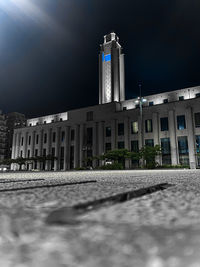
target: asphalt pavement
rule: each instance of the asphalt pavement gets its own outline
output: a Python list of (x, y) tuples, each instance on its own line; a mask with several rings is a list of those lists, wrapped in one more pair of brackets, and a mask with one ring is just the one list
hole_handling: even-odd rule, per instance
[(0, 266), (30, 267), (65, 267), (133, 267), (200, 267), (200, 170), (154, 170), (150, 171), (106, 171), (40, 172), (0, 173)]

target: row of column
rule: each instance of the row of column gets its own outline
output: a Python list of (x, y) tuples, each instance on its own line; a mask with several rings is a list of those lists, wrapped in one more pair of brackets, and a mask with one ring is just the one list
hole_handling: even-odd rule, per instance
[[(71, 143), (70, 136), (71, 126), (66, 126), (64, 130), (65, 132), (65, 140), (63, 144), (64, 148), (64, 170), (70, 169), (70, 149), (71, 145), (74, 145), (74, 168), (81, 167), (83, 166), (84, 154), (84, 143), (86, 132), (86, 124), (80, 124), (75, 126), (75, 139), (73, 143)], [(16, 158), (21, 156), (20, 153), (23, 152), (23, 157), (28, 157), (27, 152), (30, 148), (30, 157), (34, 157), (35, 146), (36, 131), (31, 132), (31, 143), (28, 147), (28, 131), (23, 136), (21, 132), (16, 133), (13, 138), (12, 158)], [(195, 137), (194, 124), (192, 120), (193, 116), (193, 112), (191, 107), (186, 109), (187, 132), (188, 140), (189, 156), (190, 168), (196, 168), (195, 143)], [(93, 156), (103, 154), (105, 151), (105, 124), (104, 120), (99, 122), (94, 122), (92, 126), (93, 130), (93, 144), (92, 148), (93, 152)], [(169, 110), (168, 114), (170, 143), (171, 149), (171, 157), (172, 165), (176, 165), (179, 164), (179, 157), (177, 141), (176, 118), (174, 110)], [(154, 144), (160, 144), (159, 113), (152, 113), (153, 129), (153, 134)], [(126, 117), (124, 120), (124, 141), (126, 149), (130, 150), (130, 118)], [(111, 120), (111, 150), (117, 148), (117, 120)], [(60, 158), (61, 140), (61, 127), (55, 129), (56, 133), (55, 152), (55, 157)], [(52, 151), (52, 135), (53, 129), (49, 128), (47, 131), (47, 143), (45, 147), (47, 150), (45, 155), (50, 155)], [(142, 122), (140, 116), (138, 118), (138, 133), (139, 149), (144, 142), (144, 127), (140, 127)], [(41, 128), (39, 135), (39, 143), (37, 147), (38, 151), (38, 156), (42, 156), (44, 146), (43, 145), (44, 130)], [(60, 161), (55, 159), (55, 170), (60, 170)], [(130, 168), (130, 160), (126, 160), (126, 168)], [(50, 168), (50, 162), (47, 162), (45, 167), (48, 171)], [(24, 138), (23, 147), (20, 145), (22, 135)], [(97, 162), (94, 160), (94, 167), (96, 167)], [(141, 131), (143, 128), (143, 134)]]

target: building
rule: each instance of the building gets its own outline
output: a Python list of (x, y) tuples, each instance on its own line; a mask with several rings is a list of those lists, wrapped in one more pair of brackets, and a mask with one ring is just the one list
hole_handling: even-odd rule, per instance
[(3, 115), (1, 109), (0, 112), (0, 161), (4, 159), (5, 158), (6, 148), (6, 133), (7, 129), (6, 125), (5, 116)]
[[(100, 155), (109, 150), (117, 148), (126, 148), (132, 151), (137, 151), (143, 144), (153, 146), (157, 144), (161, 145), (163, 152), (158, 160), (160, 164), (167, 164), (178, 165), (176, 164), (188, 165), (192, 168), (200, 167), (200, 158), (198, 154), (200, 147), (200, 86), (147, 96), (142, 99), (135, 99), (125, 100), (124, 71), (124, 57), (122, 53), (118, 38), (114, 32), (105, 36), (103, 45), (101, 45), (99, 57), (99, 105), (79, 109), (57, 114), (27, 120), (27, 126), (20, 128), (14, 130), (12, 152), (12, 159), (20, 157), (28, 158), (38, 156), (52, 155), (57, 157), (57, 160), (49, 161), (41, 165), (39, 162), (35, 162), (30, 168), (41, 168), (45, 170), (66, 170), (81, 167), (85, 164), (85, 159), (91, 156)], [(130, 160), (126, 160), (126, 168), (134, 168), (138, 163)], [(94, 160), (92, 163), (94, 167), (101, 165), (102, 161)], [(13, 165), (12, 168), (17, 169), (18, 165)]]
[(0, 113), (0, 160), (6, 159), (10, 159), (11, 158), (12, 150), (12, 144), (13, 138), (14, 128), (26, 126), (26, 120), (25, 115), (17, 112), (12, 112), (7, 114), (3, 114), (1, 110)]
[(17, 112), (12, 112), (7, 114), (6, 113), (5, 117), (7, 129), (6, 140), (6, 146), (5, 157), (6, 159), (10, 159), (11, 158), (12, 150), (12, 146), (13, 138), (14, 128), (16, 128), (26, 126), (26, 120), (25, 115)]

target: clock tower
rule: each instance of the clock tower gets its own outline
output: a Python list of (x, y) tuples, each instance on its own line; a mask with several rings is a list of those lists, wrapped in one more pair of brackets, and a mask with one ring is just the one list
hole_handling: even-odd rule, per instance
[(100, 45), (99, 62), (99, 104), (109, 103), (115, 101), (119, 102), (125, 100), (125, 88), (124, 65), (124, 54), (122, 54), (122, 48), (119, 43), (119, 39), (117, 35), (113, 32), (104, 36), (104, 43)]

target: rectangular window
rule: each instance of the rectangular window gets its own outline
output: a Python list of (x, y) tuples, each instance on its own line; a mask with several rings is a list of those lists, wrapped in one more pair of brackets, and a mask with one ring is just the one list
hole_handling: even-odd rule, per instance
[(186, 129), (186, 126), (185, 115), (180, 115), (178, 116), (177, 117), (177, 129), (180, 130)]
[(71, 141), (74, 141), (75, 139), (75, 130), (73, 128), (71, 131)]
[(60, 170), (63, 170), (64, 168), (64, 147), (61, 147), (60, 150)]
[(118, 123), (118, 136), (120, 136), (124, 135), (124, 123)]
[[(137, 152), (135, 153), (139, 152), (139, 145), (138, 140), (132, 140), (131, 143), (131, 152)], [(138, 167), (139, 165), (139, 160), (137, 159), (132, 159), (132, 162), (131, 160), (133, 167)]]
[(111, 143), (106, 143), (105, 146), (105, 152), (111, 151)]
[(194, 115), (195, 119), (195, 127), (198, 128), (200, 127), (200, 111), (199, 113), (195, 113)]
[(55, 156), (55, 148), (53, 146), (52, 151), (52, 156)]
[(30, 150), (27, 151), (28, 153), (27, 157), (29, 158), (30, 156)]
[(168, 99), (163, 99), (163, 103), (168, 103)]
[(38, 155), (38, 149), (35, 149), (35, 157), (39, 156)]
[(200, 93), (198, 93), (194, 96), (199, 97), (200, 97)]
[(150, 119), (146, 120), (145, 121), (145, 129), (146, 133), (154, 132), (153, 131), (153, 129), (152, 120)]
[(170, 138), (161, 138), (161, 142), (162, 158), (162, 164), (165, 164), (170, 165), (171, 163), (171, 153), (170, 142)]
[(152, 100), (150, 103), (149, 101), (149, 106), (153, 106), (154, 104), (154, 102)]
[(21, 141), (21, 146), (23, 146), (23, 144), (24, 138), (22, 136)]
[(65, 136), (65, 131), (62, 131), (61, 134), (61, 142), (64, 142)]
[(124, 149), (124, 141), (119, 141), (118, 144), (118, 149)]
[(137, 134), (138, 132), (138, 122), (136, 121), (132, 122), (131, 123), (131, 134)]
[(197, 159), (197, 165), (200, 166), (200, 135), (197, 135), (196, 138), (196, 145)]
[(163, 117), (165, 118), (160, 118), (161, 131), (168, 131), (168, 117)]
[(53, 136), (52, 141), (54, 144), (56, 140), (56, 132), (53, 132)]
[(111, 127), (107, 126), (109, 127), (106, 127), (106, 137), (111, 137)]
[(46, 149), (43, 149), (43, 155), (45, 158), (46, 154)]
[(145, 142), (146, 147), (147, 146), (154, 147), (154, 140), (152, 139), (146, 139)]
[(45, 133), (44, 136), (44, 144), (48, 143), (47, 142), (47, 133)]
[(184, 96), (179, 96), (179, 101), (180, 101), (184, 100)]
[(28, 141), (28, 145), (32, 144), (31, 143), (31, 136), (29, 136)]
[(188, 145), (188, 141), (186, 136), (181, 136), (183, 137), (178, 137), (178, 145), (179, 157), (179, 161), (181, 165), (189, 165), (189, 156)]
[(138, 140), (132, 140), (131, 143), (131, 152), (138, 152), (139, 151), (139, 147)]
[(180, 136), (182, 137), (178, 137), (178, 144), (179, 154), (188, 154), (188, 141), (186, 136)]
[(196, 147), (197, 153), (200, 153), (200, 135), (197, 135), (196, 138)]
[(86, 142), (87, 140), (87, 145), (92, 145), (93, 143), (93, 128), (87, 128), (87, 137)]
[(89, 121), (93, 121), (93, 111), (90, 111), (86, 113), (86, 120)]
[(39, 140), (39, 135), (37, 133), (36, 138), (36, 144), (38, 144)]

